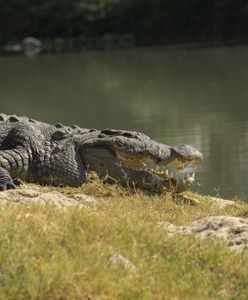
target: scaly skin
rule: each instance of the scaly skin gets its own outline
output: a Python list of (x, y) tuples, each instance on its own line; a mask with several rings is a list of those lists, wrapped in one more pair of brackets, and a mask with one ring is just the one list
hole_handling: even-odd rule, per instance
[(123, 185), (134, 186), (143, 189), (158, 191), (173, 188), (181, 192), (192, 184), (192, 178), (179, 181), (145, 168), (145, 163), (150, 161), (159, 166), (165, 166), (169, 164), (176, 164), (179, 168), (189, 164), (199, 164), (202, 160), (202, 154), (192, 146), (184, 145), (174, 148), (154, 141), (144, 134), (137, 132), (107, 129), (101, 131), (93, 129), (84, 129), (75, 125), (67, 126), (60, 124), (52, 125), (34, 120), (26, 117), (9, 116), (4, 114), (0, 114), (0, 190), (14, 188), (20, 181), (12, 179), (17, 177), (25, 181), (60, 186), (79, 186), (87, 180), (87, 171), (95, 171), (99, 177), (111, 182), (117, 182)]

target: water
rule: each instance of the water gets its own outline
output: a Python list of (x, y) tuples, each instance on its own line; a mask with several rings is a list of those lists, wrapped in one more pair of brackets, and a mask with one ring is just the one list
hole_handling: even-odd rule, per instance
[(42, 55), (32, 59), (20, 56), (14, 57), (0, 57), (0, 112), (31, 116), (37, 119), (53, 123), (60, 122), (67, 124), (75, 123), (83, 127), (103, 128), (107, 127), (142, 131), (155, 139), (170, 145), (185, 143), (195, 145), (204, 155), (204, 163), (198, 168), (195, 189), (206, 194), (232, 198), (237, 195), (243, 200), (248, 200), (248, 150), (248, 47), (223, 47), (219, 48), (175, 49), (153, 48), (56, 55)]

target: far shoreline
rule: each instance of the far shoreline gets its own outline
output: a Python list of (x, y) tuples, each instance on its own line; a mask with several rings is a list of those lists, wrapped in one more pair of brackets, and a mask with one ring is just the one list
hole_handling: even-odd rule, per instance
[[(202, 41), (178, 40), (155, 42), (157, 41), (151, 42), (145, 41), (141, 43), (136, 41), (134, 36), (130, 34), (126, 34), (122, 35), (107, 35), (96, 37), (88, 37), (82, 36), (67, 38), (63, 38), (59, 37), (51, 39), (41, 38), (37, 38), (41, 41), (42, 47), (41, 54), (49, 53), (54, 54), (79, 52), (115, 50), (132, 49), (147, 49), (151, 48), (165, 50), (197, 49), (206, 48), (238, 47), (245, 47), (248, 45), (248, 41), (243, 39), (231, 39)], [(9, 42), (2, 42), (0, 45), (0, 55), (23, 55), (22, 46), (22, 40), (16, 40)]]

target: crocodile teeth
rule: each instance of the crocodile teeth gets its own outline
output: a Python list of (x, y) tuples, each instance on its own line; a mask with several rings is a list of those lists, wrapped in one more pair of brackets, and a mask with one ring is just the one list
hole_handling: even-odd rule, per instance
[(194, 180), (195, 176), (195, 173), (193, 171), (192, 175), (188, 174), (187, 173), (187, 178), (193, 178)]
[(194, 174), (193, 172), (191, 177), (189, 173), (185, 179), (185, 183), (188, 185), (192, 185), (195, 180), (195, 172)]

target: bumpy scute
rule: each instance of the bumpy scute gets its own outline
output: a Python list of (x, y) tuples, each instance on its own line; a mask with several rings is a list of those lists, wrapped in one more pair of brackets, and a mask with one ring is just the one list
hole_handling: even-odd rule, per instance
[(8, 120), (10, 123), (14, 123), (19, 122), (19, 118), (17, 116), (13, 115), (9, 117)]

